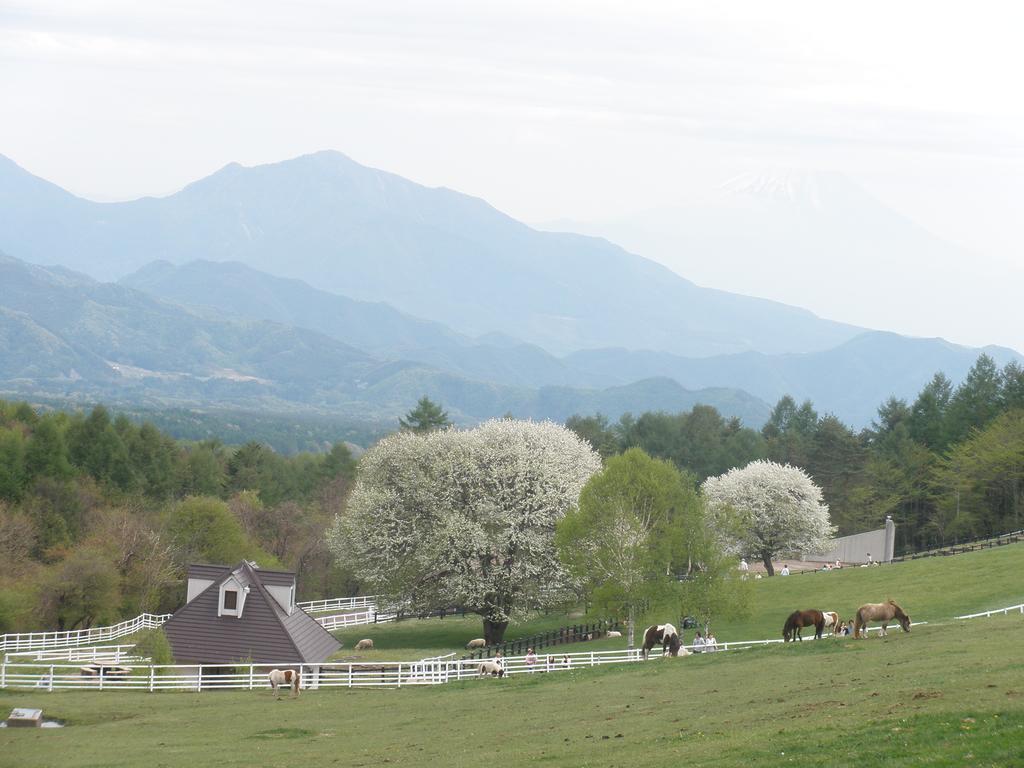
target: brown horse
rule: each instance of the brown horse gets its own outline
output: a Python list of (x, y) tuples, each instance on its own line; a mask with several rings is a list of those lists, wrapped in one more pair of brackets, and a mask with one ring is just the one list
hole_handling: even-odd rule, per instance
[(795, 639), (802, 641), (801, 629), (805, 627), (814, 626), (815, 630), (815, 639), (821, 638), (825, 623), (825, 618), (822, 612), (816, 609), (802, 611), (798, 610), (793, 612), (786, 620), (783, 631), (784, 642), (788, 642)]
[(882, 621), (881, 636), (885, 636), (887, 632), (887, 624), (894, 619), (898, 620), (903, 630), (909, 633), (911, 629), (911, 619), (892, 599), (884, 603), (864, 604), (856, 612), (854, 627), (854, 637), (866, 637), (867, 624), (872, 621)]

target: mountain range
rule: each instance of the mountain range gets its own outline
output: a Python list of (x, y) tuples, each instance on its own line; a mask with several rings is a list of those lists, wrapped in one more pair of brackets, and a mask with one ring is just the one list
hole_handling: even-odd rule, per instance
[[(122, 285), (100, 282), (65, 269), (38, 267), (0, 253), (0, 390), (22, 395), (154, 405), (196, 405), (280, 410), (313, 410), (386, 420), (405, 412), (423, 393), (444, 403), (456, 421), (474, 421), (509, 412), (519, 417), (563, 419), (574, 413), (599, 411), (616, 415), (631, 409), (688, 410), (698, 403), (712, 404), (726, 414), (757, 425), (767, 417), (767, 403), (733, 388), (712, 388), (693, 393), (669, 378), (654, 378), (603, 389), (576, 389), (559, 386), (529, 388), (475, 380), (412, 361), (380, 359), (321, 332), (263, 320), (229, 319), (214, 311), (198, 312)], [(365, 305), (372, 314), (381, 308)]]
[[(362, 303), (320, 291), (300, 281), (277, 278), (236, 263), (196, 262), (176, 267), (163, 263), (150, 265), (120, 282), (166, 299), (213, 312), (215, 307), (248, 320), (271, 320), (313, 329), (381, 357), (404, 357), (473, 379), (536, 388), (554, 385), (581, 388), (608, 388), (646, 379), (669, 378), (690, 389), (736, 386), (771, 404), (787, 393), (800, 400), (808, 399), (851, 424), (861, 426), (870, 423), (879, 405), (891, 395), (912, 399), (934, 373), (941, 370), (954, 381), (960, 381), (982, 351), (1001, 364), (1023, 358), (1012, 350), (992, 345), (979, 350), (938, 339), (910, 338), (887, 332), (867, 331), (827, 351), (768, 355), (757, 351), (692, 359), (662, 352), (616, 348), (581, 350), (559, 358), (538, 347), (502, 337), (468, 338), (429, 323), (430, 335), (424, 334), (422, 322), (380, 305)], [(362, 330), (373, 327), (371, 338)]]
[[(958, 286), (962, 298), (980, 289), (994, 295), (989, 275), (996, 265), (984, 257), (938, 236), (890, 207), (845, 173), (782, 168), (739, 174), (720, 184), (683, 189), (663, 207), (587, 222), (563, 220), (540, 225), (544, 228), (605, 237), (633, 251), (655, 258), (698, 283), (803, 306), (828, 316), (877, 328), (907, 328), (920, 335), (933, 335), (946, 326), (950, 308), (949, 287)], [(908, 286), (918, 287), (908, 295)]]
[(443, 323), (471, 337), (498, 331), (559, 355), (581, 349), (617, 346), (697, 356), (752, 350), (769, 353), (826, 350), (863, 330), (827, 320), (795, 307), (697, 286), (655, 262), (636, 256), (605, 240), (572, 234), (540, 232), (512, 219), (481, 200), (444, 188), (428, 188), (392, 174), (363, 166), (336, 152), (322, 152), (279, 163), (247, 168), (234, 163), (168, 197), (101, 204), (82, 199), (28, 173), (9, 160), (0, 160), (0, 250), (37, 264), (60, 264), (104, 280), (117, 279), (157, 259), (179, 264), (201, 258), (213, 261), (238, 261), (271, 274), (303, 280), (322, 289), (363, 301), (385, 301), (400, 311)]
[[(15, 256), (0, 256), (0, 388), (21, 393), (165, 404), (318, 410), (387, 419), (404, 412), (422, 393), (441, 401), (460, 422), (504, 414), (562, 419), (574, 413), (683, 410), (704, 402), (755, 427), (764, 422), (773, 401), (788, 393), (857, 426), (867, 425), (887, 396), (913, 397), (937, 370), (958, 382), (982, 350), (1002, 363), (1021, 356), (1006, 348), (973, 349), (934, 338), (914, 338), (830, 322), (793, 307), (699, 287), (664, 268), (598, 238), (535, 231), (478, 200), (446, 189), (433, 189), (357, 164), (339, 153), (325, 152), (255, 169), (233, 164), (169, 197), (99, 204), (73, 196), (0, 157), (0, 246)], [(793, 196), (813, 209), (820, 201), (806, 184), (761, 191)]]

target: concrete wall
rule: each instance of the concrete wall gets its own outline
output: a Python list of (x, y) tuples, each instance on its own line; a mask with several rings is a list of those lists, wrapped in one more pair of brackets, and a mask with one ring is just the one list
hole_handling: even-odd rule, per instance
[(825, 552), (817, 554), (807, 554), (801, 559), (813, 562), (833, 562), (838, 560), (845, 564), (853, 564), (858, 565), (867, 562), (867, 554), (870, 553), (876, 562), (891, 562), (894, 552), (895, 526), (891, 518), (887, 517), (885, 528), (833, 539), (831, 548)]

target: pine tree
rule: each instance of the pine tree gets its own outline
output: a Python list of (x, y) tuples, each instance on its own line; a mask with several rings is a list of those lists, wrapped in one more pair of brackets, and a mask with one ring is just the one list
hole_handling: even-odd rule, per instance
[(440, 405), (430, 400), (427, 396), (422, 396), (418, 402), (416, 407), (406, 414), (405, 418), (399, 418), (401, 429), (420, 434), (443, 428), (452, 425), (447, 414)]

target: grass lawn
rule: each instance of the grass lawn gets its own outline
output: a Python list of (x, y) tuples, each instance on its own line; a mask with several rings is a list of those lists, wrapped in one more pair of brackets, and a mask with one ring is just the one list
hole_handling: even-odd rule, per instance
[[(343, 647), (334, 658), (364, 661), (387, 660), (412, 660), (454, 652), (461, 656), (467, 653), (465, 646), (470, 639), (483, 637), (482, 618), (468, 613), (465, 618), (451, 616), (444, 618), (412, 619), (373, 625), (363, 625), (333, 632), (343, 643)], [(537, 615), (511, 625), (506, 632), (506, 640), (512, 640), (569, 625), (582, 624), (591, 621), (579, 614), (554, 613), (546, 615)], [(354, 646), (364, 637), (374, 640), (374, 650), (354, 652)]]
[(817, 572), (755, 581), (751, 615), (743, 620), (716, 620), (713, 626), (717, 639), (721, 641), (780, 637), (786, 617), (794, 610), (814, 608), (837, 611), (844, 621), (853, 617), (856, 610), (863, 603), (894, 599), (916, 622), (944, 620), (954, 616), (1024, 603), (1024, 542), (995, 549), (868, 568), (850, 568), (829, 572)]
[[(713, 625), (718, 641), (780, 638), (784, 620), (793, 610), (812, 608), (837, 611), (844, 621), (851, 618), (860, 604), (895, 599), (915, 622), (945, 620), (957, 615), (1024, 602), (1024, 543), (991, 550), (868, 568), (847, 568), (837, 571), (778, 577), (752, 581), (751, 615), (743, 619), (717, 619)], [(357, 660), (411, 660), (452, 652), (463, 655), (466, 641), (483, 635), (480, 617), (467, 614), (466, 618), (450, 617), (361, 626), (334, 632), (345, 643), (337, 658)], [(511, 624), (505, 636), (509, 640), (591, 620), (576, 613), (530, 617), (528, 621)], [(572, 647), (565, 650), (597, 650), (625, 646), (625, 640), (602, 640)], [(679, 620), (672, 616), (652, 615), (639, 622), (638, 634), (646, 624)], [(376, 647), (371, 652), (353, 652), (354, 645), (363, 638), (372, 638)], [(692, 631), (684, 632), (684, 640), (692, 641)]]
[(0, 730), (0, 766), (27, 768), (58, 766), (282, 766), (311, 765), (378, 766), (383, 764), (511, 767), (536, 763), (569, 766), (654, 765), (774, 766), (787, 764), (926, 765), (1016, 765), (1024, 761), (1024, 656), (1020, 652), (1024, 617), (1016, 615), (918, 627), (911, 633), (864, 640), (839, 639), (569, 672), (466, 681), (432, 688), (389, 690), (321, 690), (277, 702), (268, 691), (189, 693), (0, 693), (0, 709), (31, 705), (69, 724), (62, 730)]
[[(837, 609), (846, 617), (862, 602), (896, 598), (916, 621), (929, 621), (907, 635), (894, 629), (888, 638), (837, 639), (567, 672), (467, 681), (429, 688), (390, 690), (323, 689), (276, 702), (268, 691), (184, 693), (100, 692), (0, 692), (0, 713), (17, 706), (38, 708), (69, 725), (61, 730), (0, 729), (0, 768), (150, 766), (285, 766), (308, 765), (377, 766), (384, 764), (511, 767), (536, 763), (572, 766), (664, 765), (761, 766), (804, 764), (1024, 766), (1024, 615), (955, 622), (951, 616), (1024, 602), (1024, 543), (1001, 549), (880, 567), (757, 581), (752, 615), (741, 621), (715, 622), (719, 640), (776, 637), (787, 613), (797, 608)], [(411, 659), (458, 649), (481, 632), (479, 618), (448, 618), (353, 628), (340, 634), (349, 650), (361, 637), (373, 637), (378, 648), (364, 658)], [(510, 627), (509, 639), (583, 619), (553, 614)], [(608, 640), (574, 646), (577, 651), (625, 642)]]

